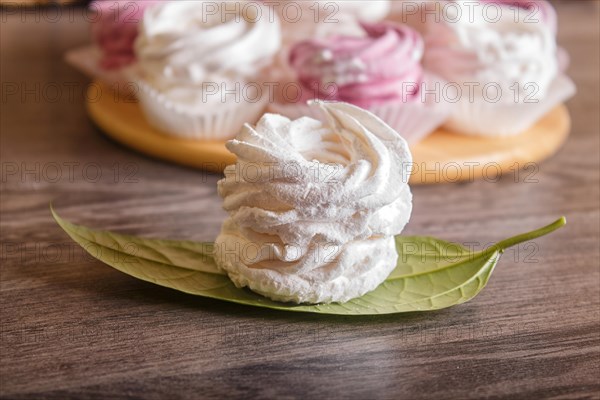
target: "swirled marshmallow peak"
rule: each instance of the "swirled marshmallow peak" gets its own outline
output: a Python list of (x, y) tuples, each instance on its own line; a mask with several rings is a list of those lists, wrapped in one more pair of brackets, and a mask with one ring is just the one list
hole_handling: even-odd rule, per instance
[(229, 214), (216, 241), (216, 260), (237, 286), (249, 288), (274, 300), (302, 303), (343, 302), (362, 295), (376, 288), (396, 266), (397, 256), (393, 236), (400, 233), (408, 221), (412, 210), (412, 197), (407, 183), (411, 170), (411, 154), (403, 138), (372, 113), (349, 104), (314, 102), (311, 106), (320, 108), (326, 116), (325, 122), (305, 117), (293, 121), (280, 115), (265, 114), (255, 127), (246, 125), (238, 137), (226, 145), (238, 158), (237, 164), (226, 167), (225, 178), (218, 183), (219, 194), (224, 198), (224, 208)]
[(347, 102), (363, 107), (389, 102), (403, 102), (417, 98), (423, 78), (423, 71), (420, 63), (423, 53), (423, 41), (418, 33), (407, 26), (388, 23), (372, 24), (360, 24), (365, 31), (366, 37), (334, 36), (324, 39), (307, 40), (296, 45), (292, 50), (290, 56), (290, 64), (297, 74), (305, 98), (315, 97), (330, 100)]
[(205, 82), (217, 82), (240, 81), (258, 74), (281, 47), (281, 35), (279, 21), (275, 15), (269, 15), (268, 9), (260, 3), (247, 3), (235, 1), (174, 1), (151, 7), (146, 10), (135, 47), (140, 66), (146, 77), (159, 89), (174, 87), (198, 86)]

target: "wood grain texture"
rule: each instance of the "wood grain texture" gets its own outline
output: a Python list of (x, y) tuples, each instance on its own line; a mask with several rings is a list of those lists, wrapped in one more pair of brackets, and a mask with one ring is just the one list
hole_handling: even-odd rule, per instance
[[(568, 105), (573, 117), (573, 133), (563, 149), (552, 159), (517, 175), (466, 184), (414, 188), (414, 213), (406, 233), (434, 236), (463, 243), (478, 241), (477, 247), (550, 222), (564, 214), (570, 222), (565, 229), (505, 255), (485, 291), (472, 302), (441, 312), (364, 318), (287, 314), (187, 296), (130, 278), (84, 255), (52, 220), (47, 206), (51, 201), (64, 217), (80, 223), (138, 235), (206, 241), (214, 239), (225, 216), (215, 186), (218, 176), (144, 158), (107, 139), (87, 118), (83, 101), (87, 79), (61, 61), (64, 50), (87, 42), (85, 23), (78, 13), (71, 22), (67, 15), (58, 23), (35, 21), (35, 14), (28, 14), (24, 23), (18, 15), (3, 14), (0, 34), (2, 95), (0, 116), (2, 173), (1, 210), (1, 274), (0, 387), (2, 398), (276, 398), (568, 398), (600, 398), (599, 139), (599, 10), (596, 1), (558, 2), (561, 25), (559, 41), (572, 55), (570, 72), (580, 91)], [(50, 91), (57, 86), (63, 90), (57, 97)]]

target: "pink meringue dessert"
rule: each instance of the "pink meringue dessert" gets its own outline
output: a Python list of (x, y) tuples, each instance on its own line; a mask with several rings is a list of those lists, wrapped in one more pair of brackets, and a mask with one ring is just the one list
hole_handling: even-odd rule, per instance
[(92, 45), (72, 50), (65, 55), (68, 62), (92, 78), (100, 80), (120, 92), (129, 93), (126, 87), (130, 85), (124, 71), (136, 61), (134, 50), (134, 44), (139, 32), (139, 25), (143, 17), (144, 11), (150, 6), (166, 1), (167, 0), (96, 0), (90, 4), (90, 11), (94, 12), (95, 16), (90, 18), (91, 22)]
[(279, 97), (277, 102), (271, 105), (271, 111), (293, 118), (311, 114), (310, 108), (306, 106), (306, 102), (314, 99), (347, 102), (368, 110), (376, 115), (397, 131), (408, 141), (414, 143), (433, 131), (445, 121), (447, 114), (447, 107), (442, 103), (423, 95), (422, 91), (437, 79), (432, 76), (426, 76), (420, 63), (423, 55), (423, 40), (417, 32), (407, 26), (388, 23), (367, 24), (361, 23), (365, 36), (361, 37), (337, 35), (322, 39), (306, 40), (295, 45), (291, 50), (289, 62), (296, 75), (299, 96), (293, 99)]

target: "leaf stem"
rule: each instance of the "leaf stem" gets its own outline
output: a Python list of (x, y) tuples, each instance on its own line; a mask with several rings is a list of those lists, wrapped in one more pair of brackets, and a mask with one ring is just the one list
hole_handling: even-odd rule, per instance
[(506, 239), (499, 242), (492, 247), (502, 252), (507, 249), (516, 245), (541, 237), (546, 235), (566, 225), (566, 219), (564, 216), (551, 224), (533, 231), (515, 236), (511, 238)]

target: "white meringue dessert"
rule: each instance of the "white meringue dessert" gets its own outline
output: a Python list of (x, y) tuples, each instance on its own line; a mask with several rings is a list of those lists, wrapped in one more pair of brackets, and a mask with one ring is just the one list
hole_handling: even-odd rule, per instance
[(275, 15), (272, 21), (261, 16), (268, 14), (267, 6), (257, 3), (243, 8), (239, 2), (230, 1), (212, 2), (203, 0), (163, 2), (147, 7), (139, 28), (139, 34), (135, 43), (135, 53), (138, 60), (136, 67), (131, 69), (130, 76), (136, 86), (141, 108), (149, 123), (163, 133), (181, 138), (196, 140), (223, 140), (233, 138), (246, 121), (256, 122), (263, 112), (268, 102), (268, 93), (262, 86), (265, 68), (270, 66), (281, 45), (281, 32), (279, 20)]
[(307, 303), (345, 302), (373, 290), (384, 281), (396, 266), (398, 256), (394, 239), (408, 222), (412, 209), (412, 197), (408, 183), (412, 165), (412, 159), (407, 143), (399, 134), (370, 112), (346, 103), (329, 103), (317, 101), (310, 104), (325, 113), (325, 122), (306, 117), (294, 120), (275, 114), (265, 114), (255, 127), (246, 124), (236, 139), (228, 142), (227, 148), (237, 156), (237, 163), (225, 168), (225, 178), (218, 182), (218, 190), (224, 201), (224, 208), (229, 214), (215, 243), (215, 259), (237, 287), (245, 287), (276, 301)]
[(567, 63), (566, 57), (556, 45), (556, 13), (549, 3), (537, 1), (519, 3), (525, 6), (530, 5), (537, 13), (536, 18), (528, 18), (531, 12), (515, 13), (514, 5), (503, 3), (498, 4), (499, 14), (497, 20), (490, 20), (484, 12), (486, 5), (466, 0), (455, 0), (450, 7), (442, 7), (442, 15), (428, 19), (423, 62), (425, 69), (445, 79), (449, 84), (443, 97), (450, 103), (451, 115), (444, 125), (447, 129), (463, 134), (488, 137), (516, 136), (530, 128), (545, 115), (572, 96), (576, 90), (574, 83), (563, 73), (561, 64)]

